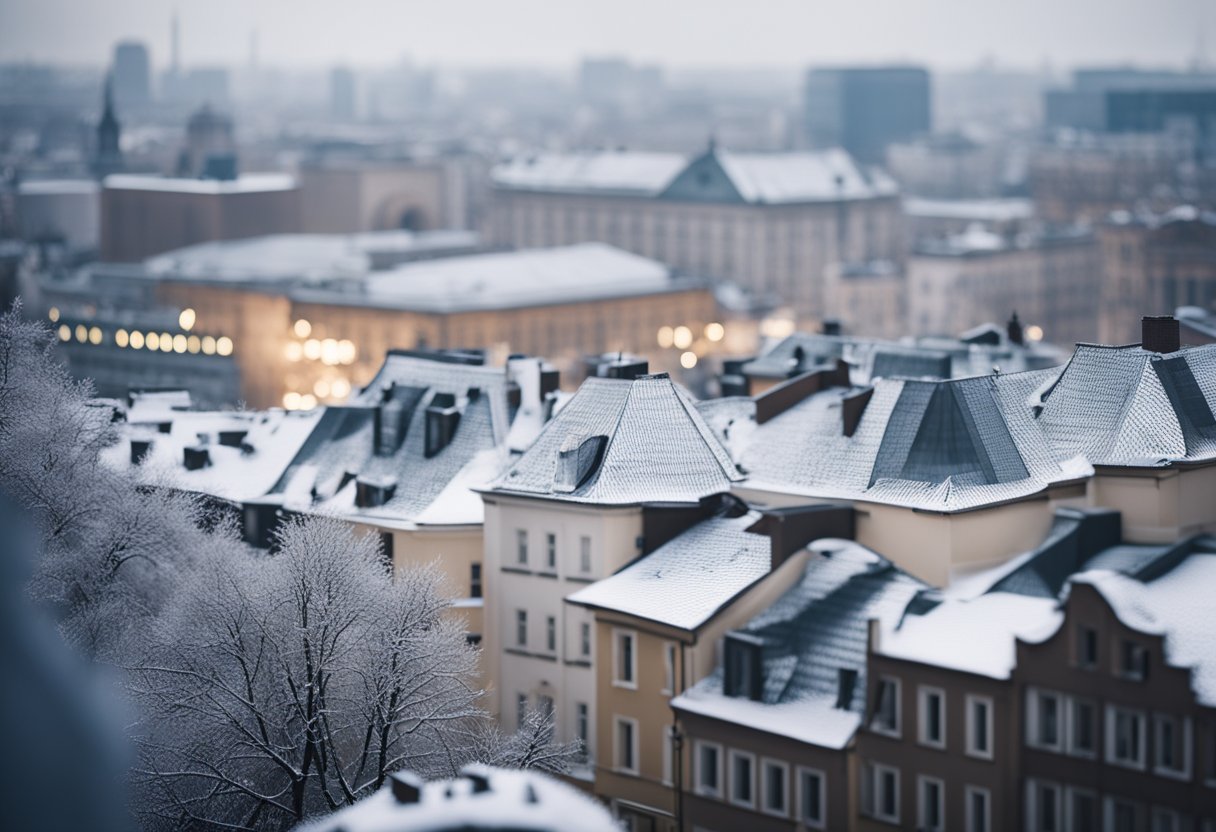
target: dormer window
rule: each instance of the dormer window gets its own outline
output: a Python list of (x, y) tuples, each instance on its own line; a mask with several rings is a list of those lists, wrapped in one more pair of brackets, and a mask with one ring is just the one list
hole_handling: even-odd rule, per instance
[(1148, 651), (1143, 645), (1131, 640), (1123, 640), (1120, 650), (1120, 660), (1119, 673), (1123, 678), (1136, 681), (1146, 680), (1148, 673)]
[(553, 490), (567, 493), (575, 491), (591, 478), (599, 468), (607, 443), (607, 437), (603, 435), (580, 437), (572, 434), (567, 436), (559, 450)]
[(746, 633), (727, 633), (724, 643), (724, 693), (728, 696), (744, 697), (756, 701), (761, 701), (763, 688), (762, 639)]

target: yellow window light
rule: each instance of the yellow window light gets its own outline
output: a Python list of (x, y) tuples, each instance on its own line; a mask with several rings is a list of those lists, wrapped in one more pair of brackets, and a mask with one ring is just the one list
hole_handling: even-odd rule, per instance
[(130, 346), (134, 349), (142, 349), (145, 343), (145, 338), (142, 332), (136, 331), (132, 331), (130, 335)]
[(305, 319), (299, 319), (294, 322), (293, 330), (296, 336), (300, 338), (308, 338), (312, 331), (312, 327), (309, 321)]
[(71, 328), (66, 324), (61, 324), (58, 329), (58, 335), (60, 340), (64, 342), (69, 341), (72, 336)]
[(233, 340), (227, 336), (222, 336), (216, 340), (216, 352), (222, 356), (227, 356), (232, 354), (233, 350)]
[(341, 364), (348, 365), (355, 362), (357, 355), (357, 350), (355, 345), (351, 340), (343, 339), (338, 342), (338, 357)]
[(698, 361), (698, 359), (695, 353), (687, 350), (686, 352), (682, 353), (680, 359), (681, 366), (686, 369), (691, 369), (695, 367)]
[(187, 332), (192, 329), (196, 321), (196, 312), (191, 308), (187, 308), (182, 310), (179, 316), (179, 327)]
[(669, 326), (663, 326), (658, 330), (657, 337), (657, 342), (660, 347), (665, 349), (673, 346), (674, 340), (674, 329)]
[(680, 326), (675, 328), (673, 335), (673, 344), (677, 349), (685, 350), (693, 343), (693, 336), (691, 330), (686, 326)]
[(321, 342), (316, 339), (308, 339), (303, 346), (303, 353), (304, 357), (310, 360), (315, 360), (321, 357)]
[(1043, 329), (1037, 325), (1032, 325), (1026, 328), (1026, 335), (1029, 340), (1037, 342), (1042, 340), (1044, 336)]
[(187, 339), (187, 348), (189, 353), (196, 354), (200, 352), (201, 346), (201, 339), (196, 335), (191, 334)]
[(115, 333), (115, 344), (120, 348), (126, 348), (129, 343), (129, 335), (125, 329), (118, 329)]
[(56, 307), (52, 306), (48, 311), (48, 317), (51, 322), (57, 322), (60, 317), (60, 310)]
[(286, 409), (291, 410), (299, 409), (300, 405), (301, 397), (298, 392), (290, 391), (283, 396), (283, 404)]
[(285, 356), (288, 361), (293, 362), (298, 362), (303, 356), (303, 346), (300, 342), (294, 341), (289, 341), (285, 347)]
[(94, 345), (98, 345), (102, 342), (103, 336), (102, 330), (98, 326), (94, 326), (89, 329), (88, 338), (89, 336), (89, 342)]
[(332, 396), (339, 399), (344, 398), (349, 394), (351, 389), (349, 381), (343, 378), (338, 378), (331, 383), (330, 388), (330, 392)]
[(161, 351), (165, 352), (169, 352), (173, 350), (173, 336), (167, 332), (161, 332), (160, 337), (159, 346)]
[(148, 350), (158, 350), (160, 339), (158, 333), (154, 332), (150, 332), (146, 334), (145, 343)]
[(300, 409), (313, 409), (317, 404), (317, 398), (312, 394), (303, 394), (300, 398)]
[(206, 355), (214, 355), (216, 348), (216, 342), (214, 336), (207, 335), (202, 337), (201, 344), (202, 352)]
[(187, 338), (184, 334), (178, 333), (173, 337), (172, 344), (174, 352), (181, 354), (184, 354), (187, 350)]
[(339, 360), (338, 343), (335, 339), (328, 338), (321, 341), (321, 359), (324, 364), (331, 366), (338, 364)]
[(75, 329), (75, 336), (77, 341), (81, 343), (87, 342), (88, 334), (88, 329), (82, 324), (78, 324)]
[(718, 322), (712, 322), (706, 325), (704, 332), (706, 339), (712, 342), (718, 342), (722, 341), (725, 335), (725, 329), (724, 325)]
[(324, 379), (319, 379), (314, 385), (314, 392), (318, 398), (327, 398), (330, 394), (330, 383)]

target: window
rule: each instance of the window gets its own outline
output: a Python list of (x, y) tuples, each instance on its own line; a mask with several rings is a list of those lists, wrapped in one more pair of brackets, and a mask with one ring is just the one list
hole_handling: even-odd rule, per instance
[(991, 799), (989, 790), (967, 785), (965, 789), (965, 832), (989, 832), (991, 825)]
[(799, 820), (810, 828), (824, 829), (826, 822), (826, 779), (821, 771), (799, 767), (797, 771)]
[(1154, 769), (1156, 773), (1170, 777), (1187, 778), (1190, 774), (1191, 760), (1191, 727), (1190, 720), (1164, 715), (1157, 715), (1153, 717), (1154, 727)]
[(1087, 700), (1075, 699), (1069, 699), (1068, 752), (1076, 756), (1092, 757), (1095, 752), (1095, 719), (1096, 709), (1093, 703)]
[(527, 610), (516, 610), (516, 645), (521, 648), (526, 648), (527, 644)]
[(1036, 780), (1027, 780), (1027, 796), (1026, 819), (1028, 832), (1060, 832), (1062, 826), (1060, 790), (1058, 785)]
[(918, 741), (923, 745), (939, 748), (945, 748), (945, 693), (940, 688), (918, 687)]
[(588, 622), (582, 622), (580, 626), (580, 649), (582, 657), (590, 657), (591, 653), (591, 624)]
[(1137, 804), (1117, 798), (1107, 797), (1104, 802), (1104, 809), (1105, 821), (1104, 828), (1110, 832), (1135, 832), (1139, 830)]
[(1178, 813), (1174, 810), (1164, 807), (1154, 807), (1151, 812), (1151, 832), (1179, 832), (1180, 828), (1180, 818)]
[(966, 700), (966, 730), (967, 734), (966, 753), (971, 756), (986, 759), (993, 759), (993, 704), (991, 698), (969, 695)]
[(528, 708), (528, 695), (520, 692), (517, 696), (517, 724), (522, 726), (526, 719)]
[(1099, 818), (1097, 797), (1093, 791), (1070, 788), (1067, 791), (1066, 805), (1067, 821), (1066, 828), (1071, 832), (1099, 832)]
[(1142, 680), (1148, 677), (1148, 652), (1144, 646), (1132, 640), (1123, 640), (1121, 644), (1120, 655), (1119, 674), (1129, 680)]
[(1094, 628), (1079, 624), (1076, 631), (1076, 663), (1080, 668), (1093, 669), (1098, 666), (1098, 633)]
[(589, 755), (589, 717), (588, 704), (580, 702), (575, 705), (575, 734), (581, 745), (580, 753), (583, 760), (587, 759)]
[(879, 820), (898, 824), (900, 820), (899, 801), (899, 770), (882, 764), (868, 763), (865, 767), (862, 785), (862, 808), (864, 813)]
[(528, 562), (528, 534), (526, 530), (520, 529), (516, 529), (517, 563), (522, 566), (526, 566)]
[(730, 760), (730, 801), (734, 804), (750, 808), (755, 806), (754, 793), (754, 782), (755, 758), (752, 754), (731, 749), (729, 756)]
[(732, 632), (727, 634), (724, 640), (724, 693), (728, 696), (745, 697), (756, 701), (760, 699), (763, 680), (761, 658), (762, 641), (755, 636), (745, 633)]
[(620, 717), (615, 717), (615, 745), (614, 752), (616, 769), (624, 773), (637, 774), (638, 751), (637, 746), (637, 720)]
[(925, 832), (940, 832), (944, 825), (944, 783), (939, 779), (927, 777), (918, 777), (918, 805), (917, 809), (919, 829)]
[(591, 555), (591, 538), (588, 536), (580, 536), (580, 572), (585, 575), (590, 574), (592, 570)]
[(546, 533), (546, 568), (551, 571), (556, 571), (556, 553), (557, 547), (555, 534), (551, 533)]
[(617, 630), (614, 634), (613, 647), (614, 652), (613, 661), (614, 668), (613, 685), (636, 689), (636, 653), (635, 649), (636, 637), (635, 633)]
[(470, 569), (470, 598), (483, 598), (482, 577), (482, 565), (479, 563), (472, 563)]
[(1028, 699), (1027, 744), (1036, 748), (1059, 751), (1061, 744), (1060, 719), (1060, 697), (1056, 694), (1030, 688), (1027, 692)]
[(671, 786), (673, 782), (673, 751), (672, 746), (675, 735), (675, 728), (672, 724), (664, 727), (662, 738), (662, 774), (661, 781), (664, 785)]
[(890, 677), (883, 677), (878, 680), (876, 694), (876, 702), (870, 728), (876, 732), (893, 736), (900, 736), (900, 680)]
[(1110, 705), (1107, 709), (1106, 759), (1108, 763), (1143, 769), (1145, 763), (1145, 716), (1140, 712)]
[(546, 644), (547, 650), (551, 653), (556, 652), (556, 618), (553, 616), (547, 616), (546, 621)]
[(721, 769), (720, 762), (722, 750), (720, 745), (697, 741), (696, 746), (696, 765), (695, 780), (697, 793), (705, 796), (720, 797), (722, 792), (721, 783)]
[(676, 687), (675, 675), (677, 660), (677, 648), (675, 644), (669, 642), (664, 644), (664, 659), (665, 665), (664, 686), (661, 692), (667, 694), (675, 693)]
[(765, 758), (762, 763), (762, 809), (765, 813), (783, 817), (788, 816), (788, 767), (786, 763)]

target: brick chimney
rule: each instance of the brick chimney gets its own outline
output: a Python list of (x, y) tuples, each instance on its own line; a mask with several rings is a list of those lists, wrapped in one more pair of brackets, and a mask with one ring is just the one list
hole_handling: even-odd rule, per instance
[(1172, 315), (1142, 317), (1142, 336), (1141, 345), (1144, 350), (1159, 353), (1171, 353), (1180, 350), (1180, 333), (1179, 322)]

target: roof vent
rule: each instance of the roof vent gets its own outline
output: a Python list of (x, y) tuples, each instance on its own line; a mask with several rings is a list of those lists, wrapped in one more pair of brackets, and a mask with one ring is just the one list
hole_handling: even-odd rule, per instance
[(483, 767), (474, 765), (475, 766), (467, 766), (461, 770), (461, 775), (470, 782), (472, 794), (479, 794), (491, 791), (490, 790), (489, 774)]
[(607, 435), (597, 435), (582, 438), (572, 434), (566, 437), (559, 449), (554, 487), (555, 491), (569, 493), (575, 491), (591, 477), (600, 466), (607, 443)]
[(133, 439), (130, 440), (130, 461), (132, 465), (138, 465), (144, 460), (150, 451), (152, 443), (151, 439)]
[(632, 379), (648, 374), (648, 364), (647, 360), (639, 356), (621, 352), (593, 356), (587, 358), (586, 363), (589, 375), (597, 377), (619, 379)]
[(436, 393), (425, 411), (425, 458), (434, 457), (451, 443), (459, 424), (461, 417), (454, 395), (449, 393)]
[(423, 782), (419, 776), (413, 773), (401, 771), (390, 774), (390, 786), (392, 794), (398, 804), (415, 804), (421, 801)]
[(822, 334), (826, 336), (842, 336), (842, 322), (838, 319), (825, 319), (822, 324)]
[(396, 487), (396, 480), (391, 478), (360, 477), (356, 479), (356, 485), (355, 504), (357, 508), (372, 508), (385, 505), (394, 495)]
[(196, 470), (201, 469), (210, 465), (209, 450), (206, 446), (202, 445), (196, 445), (183, 448), (183, 461), (184, 465), (187, 470)]
[(234, 447), (242, 447), (245, 438), (247, 434), (247, 430), (231, 430), (227, 431), (218, 431), (218, 441), (221, 446)]
[(1142, 340), (1141, 345), (1144, 350), (1159, 353), (1171, 353), (1180, 350), (1180, 333), (1179, 322), (1172, 316), (1142, 316)]

